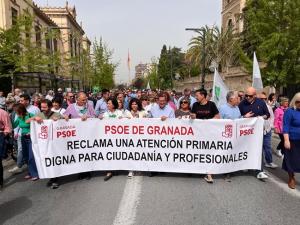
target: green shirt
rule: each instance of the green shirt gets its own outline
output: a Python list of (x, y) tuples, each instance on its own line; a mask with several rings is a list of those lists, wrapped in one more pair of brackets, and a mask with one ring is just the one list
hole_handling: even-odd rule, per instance
[(15, 128), (19, 126), (22, 130), (21, 134), (24, 135), (29, 134), (30, 132), (30, 123), (26, 123), (26, 119), (27, 120), (30, 118), (34, 117), (34, 114), (28, 113), (24, 116), (26, 117), (17, 117), (17, 118), (13, 123), (13, 128)]

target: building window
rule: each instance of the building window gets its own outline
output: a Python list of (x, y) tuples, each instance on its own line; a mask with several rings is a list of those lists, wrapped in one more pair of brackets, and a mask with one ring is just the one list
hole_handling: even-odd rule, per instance
[(229, 19), (228, 22), (228, 28), (233, 28), (233, 23), (232, 19)]
[(16, 9), (12, 8), (11, 7), (12, 15), (12, 25), (16, 25), (17, 22), (18, 12)]
[(42, 43), (41, 42), (41, 28), (39, 26), (35, 26), (35, 31), (36, 41), (36, 45), (39, 47), (41, 47)]
[(51, 43), (50, 42), (51, 40), (48, 33), (45, 34), (46, 40), (46, 48), (50, 53), (51, 47)]
[(57, 38), (53, 39), (54, 51), (55, 52), (57, 52), (58, 49), (57, 44), (57, 39), (55, 39)]
[(74, 38), (74, 48), (75, 56), (77, 56), (77, 40), (78, 39)]
[(71, 56), (72, 58), (74, 54), (73, 53), (73, 36), (74, 35), (70, 34), (69, 39), (70, 47), (69, 45), (70, 49)]

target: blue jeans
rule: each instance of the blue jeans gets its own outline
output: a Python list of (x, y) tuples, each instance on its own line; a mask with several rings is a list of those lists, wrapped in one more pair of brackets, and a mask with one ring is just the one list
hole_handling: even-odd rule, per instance
[(263, 140), (263, 151), (265, 159), (268, 164), (273, 162), (272, 156), (271, 139), (272, 133), (270, 130), (270, 132), (264, 135)]
[(23, 157), (24, 160), (28, 160), (28, 165), (29, 175), (32, 177), (38, 177), (38, 173), (34, 157), (32, 149), (32, 143), (30, 137), (31, 136), (26, 136), (22, 135), (21, 139), (22, 143), (22, 147)]
[(28, 158), (26, 159), (24, 159), (23, 155), (22, 146), (22, 142), (21, 138), (22, 140), (21, 136), (18, 136), (16, 143), (17, 142), (16, 146), (17, 148), (17, 165), (20, 169), (28, 160)]

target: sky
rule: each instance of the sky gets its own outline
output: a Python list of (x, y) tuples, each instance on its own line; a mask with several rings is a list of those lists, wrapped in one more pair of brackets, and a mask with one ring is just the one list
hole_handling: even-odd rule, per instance
[[(130, 77), (134, 79), (134, 67), (139, 63), (150, 63), (153, 57), (159, 57), (161, 49), (163, 45), (180, 47), (184, 52), (188, 48), (188, 44), (193, 35), (192, 31), (185, 31), (185, 28), (198, 28), (205, 25), (221, 25), (221, 0), (69, 0), (69, 6), (75, 5), (77, 14), (77, 20), (79, 24), (82, 20), (83, 27), (88, 37), (92, 42), (96, 39), (102, 38), (109, 48), (114, 51), (113, 60), (115, 63), (119, 63), (115, 78), (116, 83), (125, 83), (129, 81), (129, 73), (127, 65), (128, 50), (131, 58), (131, 70)], [(65, 6), (66, 2), (63, 0), (33, 0), (40, 6)]]

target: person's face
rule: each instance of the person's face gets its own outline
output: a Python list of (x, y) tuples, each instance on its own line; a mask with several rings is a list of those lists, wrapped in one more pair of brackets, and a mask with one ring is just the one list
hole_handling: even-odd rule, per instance
[(239, 102), (239, 97), (238, 96), (234, 96), (231, 98), (230, 99), (229, 103), (233, 106), (237, 106), (238, 105), (240, 101)]
[(71, 101), (75, 98), (74, 97), (73, 93), (68, 93), (66, 99), (67, 97), (67, 100)]
[(140, 91), (137, 92), (137, 97), (138, 99), (141, 98), (142, 94), (142, 92)]
[(286, 101), (281, 104), (284, 108), (287, 108), (289, 105), (289, 101)]
[(25, 100), (22, 96), (22, 98), (20, 98), (20, 104), (24, 105), (26, 108), (29, 104), (29, 100)]
[(251, 91), (247, 91), (245, 95), (245, 99), (250, 103), (254, 101), (256, 97), (256, 93), (255, 93)]
[(47, 113), (51, 110), (46, 103), (41, 103), (41, 111), (45, 113)]
[(124, 95), (122, 94), (118, 94), (117, 99), (121, 101), (125, 100), (124, 99)]
[(131, 107), (134, 112), (138, 111), (138, 104), (135, 102), (134, 101), (131, 105)]
[(260, 99), (266, 102), (267, 100), (267, 96), (263, 94), (262, 93), (259, 97)]
[(20, 90), (19, 89), (15, 89), (14, 93), (16, 94), (14, 95), (19, 95), (20, 94)]
[(40, 101), (40, 97), (38, 96), (37, 95), (34, 99), (34, 102), (39, 102)]
[(238, 95), (238, 96), (240, 99), (241, 100), (245, 99), (244, 98), (244, 93), (243, 92), (239, 92)]
[(205, 99), (204, 94), (203, 96), (200, 92), (196, 92), (195, 96), (198, 102), (201, 102)]
[(184, 96), (189, 97), (191, 93), (190, 91), (185, 91), (184, 94)]
[(123, 101), (119, 100), (118, 101), (118, 109), (123, 109)]
[(300, 99), (297, 99), (295, 102), (295, 107), (298, 109), (300, 109)]
[(180, 103), (180, 108), (185, 110), (189, 108), (189, 101), (185, 100), (182, 100)]
[(78, 106), (82, 106), (86, 105), (87, 101), (87, 97), (83, 95), (80, 95), (77, 99), (77, 104)]
[(160, 108), (164, 108), (166, 106), (167, 102), (166, 97), (159, 97), (158, 100), (158, 104)]
[(0, 97), (4, 96), (3, 95), (3, 92), (0, 92)]
[(145, 107), (150, 103), (146, 100), (143, 100), (142, 102), (142, 106)]
[(13, 108), (14, 103), (6, 103), (7, 110), (12, 110)]
[(107, 103), (107, 107), (109, 111), (113, 111), (114, 110), (114, 106), (111, 100), (110, 99)]
[(109, 92), (105, 93), (104, 93), (102, 97), (106, 100), (109, 98), (110, 94)]
[(60, 107), (59, 103), (55, 102), (53, 102), (53, 108), (56, 110), (58, 110)]

